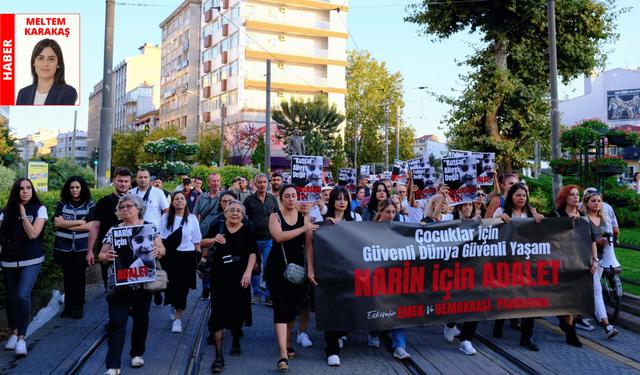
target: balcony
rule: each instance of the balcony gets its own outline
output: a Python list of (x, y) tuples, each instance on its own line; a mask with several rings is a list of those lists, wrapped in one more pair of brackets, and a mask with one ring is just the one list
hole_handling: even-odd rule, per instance
[(223, 51), (221, 55), (221, 63), (223, 64), (227, 64), (228, 62), (228, 51)]
[(222, 0), (220, 3), (220, 4), (223, 10), (224, 9), (228, 9), (229, 7), (229, 0)]
[(212, 61), (212, 70), (216, 70), (220, 68), (222, 64), (221, 61), (222, 58), (221, 55), (217, 55)]
[(213, 86), (212, 91), (213, 95), (218, 95), (221, 91), (221, 82), (219, 81), (213, 84)]
[(210, 98), (211, 96), (211, 86), (205, 86), (203, 90), (203, 96), (206, 98)]
[(165, 99), (170, 97), (174, 95), (175, 95), (175, 90), (174, 89), (166, 91), (164, 95)]
[(282, 13), (272, 12), (251, 11), (244, 15), (246, 20), (251, 20), (272, 23), (276, 24), (323, 30), (330, 31), (330, 22), (326, 21), (316, 21), (299, 19), (298, 17), (288, 16)]
[(202, 118), (203, 122), (210, 122), (211, 120), (211, 112), (205, 112), (202, 114)]
[(227, 81), (228, 83), (227, 79), (222, 79), (224, 80), (221, 80), (220, 90), (223, 92), (226, 92), (227, 90)]
[(235, 48), (231, 48), (228, 52), (229, 52), (229, 61), (234, 61), (238, 59), (239, 57), (239, 47), (233, 47)]
[(203, 64), (203, 70), (206, 74), (207, 73), (212, 71), (212, 64), (211, 60), (207, 61)]
[[(289, 47), (282, 47), (266, 46), (267, 50), (271, 53), (277, 53), (290, 55), (310, 57), (319, 58), (328, 58), (328, 50), (316, 49), (295, 48)], [(247, 40), (245, 47), (247, 50), (264, 51), (259, 45), (252, 40)]]
[(186, 93), (184, 92), (188, 91), (188, 84), (186, 83), (184, 84), (182, 84), (181, 87), (181, 93)]
[(183, 52), (188, 50), (189, 48), (189, 40), (185, 40), (187, 41), (183, 42), (182, 50)]
[(223, 36), (228, 36), (229, 34), (229, 24), (226, 24), (222, 25), (222, 36), (225, 37)]
[(212, 40), (212, 35), (209, 35), (204, 38), (204, 48), (209, 48), (212, 44), (213, 38)]
[[(302, 76), (302, 78), (294, 75), (282, 74), (271, 74), (271, 80), (272, 84), (282, 83), (287, 84), (291, 84), (309, 86), (311, 85), (320, 88), (327, 87), (327, 78), (317, 77), (308, 77)], [(245, 71), (245, 80), (257, 81), (261, 82), (266, 81), (266, 77), (265, 73), (259, 72), (249, 71)]]
[(226, 80), (227, 82), (227, 90), (230, 91), (231, 91), (237, 88), (238, 86), (238, 75), (234, 75), (236, 76), (231, 77)]
[(214, 11), (213, 9), (208, 9), (210, 10), (205, 11), (204, 15), (205, 17), (205, 23), (207, 23), (209, 22), (213, 19)]

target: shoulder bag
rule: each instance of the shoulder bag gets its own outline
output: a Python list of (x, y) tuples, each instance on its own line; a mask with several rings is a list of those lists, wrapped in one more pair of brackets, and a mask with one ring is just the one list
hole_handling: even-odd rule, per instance
[[(286, 267), (284, 273), (284, 278), (289, 281), (295, 284), (300, 285), (305, 281), (307, 272), (305, 268), (294, 263), (288, 263), (284, 247), (280, 242), (283, 253), (285, 265)], [(277, 213), (278, 219), (282, 228), (282, 223), (280, 219), (280, 214)]]
[(146, 291), (151, 292), (159, 292), (163, 291), (167, 288), (168, 278), (167, 271), (163, 270), (158, 259), (155, 260), (156, 268), (156, 280), (152, 281), (145, 282), (143, 286)]
[[(203, 256), (197, 266), (197, 270), (203, 272), (209, 272), (211, 267), (211, 261), (216, 250), (215, 245), (215, 244), (209, 248), (208, 256), (206, 258), (204, 257)], [(224, 229), (224, 227), (226, 224), (224, 220), (221, 220), (220, 223), (219, 229), (219, 233), (217, 234), (222, 234)]]

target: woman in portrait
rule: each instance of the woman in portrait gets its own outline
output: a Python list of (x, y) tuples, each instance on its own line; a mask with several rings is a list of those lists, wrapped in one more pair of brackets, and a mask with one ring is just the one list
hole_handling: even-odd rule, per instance
[(16, 105), (75, 105), (77, 98), (77, 91), (65, 82), (65, 66), (62, 51), (60, 46), (55, 40), (49, 39), (43, 39), (35, 45), (31, 58), (31, 73), (33, 80), (32, 84), (21, 89), (17, 95)]

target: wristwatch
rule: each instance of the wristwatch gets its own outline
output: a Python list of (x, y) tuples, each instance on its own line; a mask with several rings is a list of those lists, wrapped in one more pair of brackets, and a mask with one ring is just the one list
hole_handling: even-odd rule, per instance
[(599, 259), (597, 258), (592, 258), (594, 261), (598, 263), (599, 261)]
[(27, 218), (27, 216), (20, 216), (19, 219), (21, 221)]

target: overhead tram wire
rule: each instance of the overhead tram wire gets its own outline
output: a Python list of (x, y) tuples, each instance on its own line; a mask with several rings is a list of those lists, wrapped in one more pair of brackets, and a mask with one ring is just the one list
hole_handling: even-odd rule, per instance
[(274, 55), (243, 30), (225, 15), (220, 12), (220, 6), (211, 8), (218, 10), (220, 16), (225, 18), (229, 23), (233, 25), (248, 38), (261, 48), (278, 62), (284, 64), (284, 67), (290, 71), (299, 78), (319, 93), (325, 93), (310, 83), (304, 78), (297, 73), (281, 60)]
[[(350, 9), (357, 9), (378, 8), (382, 8), (395, 7), (406, 6), (416, 4), (414, 3), (408, 3), (406, 4), (402, 4), (382, 5), (362, 6), (350, 7)], [(446, 2), (444, 1), (428, 3), (427, 5), (445, 5), (455, 3), (467, 3), (486, 2), (491, 0), (459, 0), (461, 1)]]

